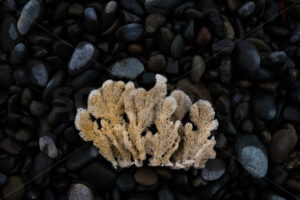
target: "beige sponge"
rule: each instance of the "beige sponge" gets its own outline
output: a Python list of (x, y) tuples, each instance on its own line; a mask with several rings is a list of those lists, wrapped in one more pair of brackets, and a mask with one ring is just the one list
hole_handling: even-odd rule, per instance
[[(214, 118), (215, 113), (211, 105), (208, 101), (199, 100), (193, 104), (187, 95), (179, 90), (175, 90), (167, 97), (167, 79), (160, 75), (156, 75), (156, 83), (154, 87), (147, 91), (142, 88), (135, 88), (132, 82), (125, 83), (121, 81), (115, 81), (109, 80), (103, 83), (102, 87), (91, 92), (88, 98), (88, 105), (87, 109), (78, 109), (75, 121), (75, 126), (80, 132), (80, 136), (86, 141), (92, 141), (95, 146), (99, 149), (99, 153), (115, 167), (128, 167), (132, 165), (142, 166), (146, 159), (146, 155), (150, 156), (148, 163), (149, 166), (167, 166), (175, 169), (188, 168), (192, 167), (197, 168), (203, 168), (207, 160), (215, 158), (215, 153), (214, 149), (215, 141), (214, 137), (211, 137), (211, 131), (217, 128), (218, 122)], [(190, 121), (184, 124), (182, 121), (184, 119)]]

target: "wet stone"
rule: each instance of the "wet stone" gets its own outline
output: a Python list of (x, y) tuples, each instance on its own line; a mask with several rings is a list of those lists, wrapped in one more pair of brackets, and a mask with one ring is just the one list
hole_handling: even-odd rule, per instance
[(249, 174), (256, 178), (261, 178), (265, 176), (267, 172), (268, 168), (268, 158), (266, 149), (256, 136), (254, 135), (247, 134), (239, 137), (235, 144), (235, 148), (236, 154), (241, 163), (245, 170), (249, 172)]
[(80, 183), (76, 183), (71, 185), (68, 191), (68, 199), (71, 200), (92, 200), (94, 199), (94, 195), (92, 191), (89, 187), (85, 185)]
[(68, 65), (68, 69), (70, 74), (72, 75), (76, 75), (84, 71), (90, 67), (91, 65), (92, 60), (97, 59), (98, 55), (99, 55), (98, 51), (91, 43), (85, 42), (81, 42), (76, 46), (75, 50), (72, 55)]
[(138, 170), (134, 173), (134, 178), (137, 183), (145, 186), (149, 186), (153, 185), (157, 183), (158, 179), (157, 175), (151, 170), (153, 169), (143, 167), (143, 168), (136, 169)]
[(212, 160), (210, 160), (206, 163), (205, 168), (204, 167), (201, 171), (201, 174), (202, 178), (206, 181), (214, 181), (219, 179), (225, 173), (226, 169), (226, 165), (224, 161), (218, 158)]
[(39, 142), (39, 147), (41, 152), (43, 152), (49, 156), (49, 157), (54, 159), (55, 158), (58, 156), (58, 151), (54, 141), (53, 140), (50, 136), (42, 136), (44, 137), (40, 137)]
[(277, 163), (281, 163), (287, 160), (289, 153), (294, 149), (297, 144), (298, 140), (298, 136), (294, 127), (290, 124), (288, 124), (286, 128), (279, 130), (273, 135), (270, 147), (269, 146), (269, 151), (273, 162)]
[(41, 2), (38, 0), (30, 0), (25, 4), (23, 8), (20, 16), (17, 23), (17, 27), (20, 34), (24, 35), (27, 34), (30, 29), (39, 17), (41, 13), (42, 7)]
[(144, 71), (144, 66), (137, 58), (131, 57), (119, 61), (113, 64), (110, 68), (113, 75), (119, 78), (125, 78), (131, 80), (133, 80), (138, 76)]
[(116, 32), (116, 37), (120, 40), (126, 41), (127, 42), (131, 42), (136, 40), (141, 36), (143, 32), (143, 28), (141, 24), (135, 23), (131, 23), (133, 24), (129, 24), (121, 26)]
[(241, 6), (241, 8), (239, 8), (238, 13), (240, 17), (245, 18), (249, 16), (254, 13), (255, 9), (255, 3), (252, 1), (247, 1), (246, 3)]
[(252, 94), (252, 104), (254, 112), (262, 119), (267, 121), (275, 118), (277, 112), (275, 99), (274, 95), (268, 92), (257, 91)]
[(241, 40), (237, 42), (233, 53), (234, 57), (234, 62), (235, 66), (247, 71), (255, 71), (259, 68), (261, 63), (261, 59), (259, 54), (256, 48), (253, 44), (248, 41), (244, 40)]
[(147, 32), (148, 33), (153, 33), (155, 32), (165, 23), (166, 19), (164, 16), (158, 13), (156, 13), (148, 15), (146, 19), (145, 20), (145, 29)]

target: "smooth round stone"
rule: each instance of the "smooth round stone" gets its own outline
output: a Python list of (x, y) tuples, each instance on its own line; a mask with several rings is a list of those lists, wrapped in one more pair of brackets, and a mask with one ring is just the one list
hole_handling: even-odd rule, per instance
[(277, 112), (275, 99), (274, 95), (268, 92), (259, 91), (255, 91), (252, 95), (252, 99), (251, 100), (253, 108), (253, 111), (262, 119), (267, 121), (275, 118)]
[(20, 16), (17, 23), (17, 27), (20, 34), (24, 35), (28, 33), (29, 30), (33, 25), (36, 21), (40, 15), (42, 7), (41, 9), (41, 5), (42, 6), (40, 1), (38, 0), (30, 0), (25, 4), (23, 8)]
[(163, 71), (166, 65), (166, 60), (164, 56), (160, 54), (152, 56), (149, 58), (148, 65), (148, 69), (152, 72), (158, 72)]
[(10, 60), (11, 64), (15, 65), (18, 64), (22, 63), (24, 60), (26, 56), (27, 51), (26, 47), (24, 43), (18, 43), (13, 49), (10, 55)]
[(40, 117), (44, 114), (46, 110), (46, 106), (41, 103), (42, 102), (36, 101), (35, 100), (31, 102), (30, 107), (29, 109), (32, 115), (36, 117)]
[(190, 74), (191, 78), (191, 79), (194, 83), (198, 83), (200, 80), (202, 76), (206, 69), (206, 67), (205, 62), (201, 56), (197, 55), (193, 57), (192, 63), (191, 76)]
[(290, 124), (288, 124), (286, 128), (279, 130), (273, 135), (270, 147), (269, 146), (269, 150), (272, 160), (276, 163), (281, 163), (287, 160), (289, 153), (296, 147), (298, 140), (298, 136), (294, 127)]
[(123, 192), (125, 192), (132, 191), (135, 187), (135, 182), (132, 176), (131, 175), (131, 174), (124, 173), (124, 174), (119, 175), (116, 180), (116, 184), (119, 189)]
[(50, 102), (52, 98), (53, 92), (58, 87), (63, 85), (65, 81), (65, 77), (66, 75), (64, 71), (65, 70), (61, 70), (57, 71), (48, 83), (45, 88), (42, 96), (43, 102)]
[(249, 16), (254, 13), (255, 9), (255, 3), (253, 1), (249, 1), (247, 2), (240, 7), (242, 8), (239, 8), (238, 12), (239, 16), (242, 16), (240, 17), (245, 18)]
[(131, 58), (128, 58), (118, 61), (111, 66), (110, 68), (113, 75), (119, 78), (125, 78), (131, 80), (133, 80), (137, 78), (144, 70), (144, 65), (137, 59), (133, 57), (129, 57)]
[(136, 40), (141, 36), (143, 32), (143, 28), (141, 24), (135, 23), (131, 23), (133, 24), (129, 24), (121, 26), (116, 32), (116, 37), (121, 40), (128, 42), (131, 42)]
[(283, 111), (283, 118), (288, 121), (296, 122), (300, 122), (300, 109), (296, 106), (292, 105), (288, 105)]
[(8, 138), (8, 137), (4, 139), (3, 139), (0, 144), (1, 149), (2, 149), (9, 153), (14, 155), (18, 155), (22, 150), (22, 147), (19, 142), (18, 143), (15, 139), (11, 138)]
[(78, 90), (82, 89), (80, 88), (89, 87), (95, 85), (99, 79), (100, 77), (100, 75), (98, 71), (94, 69), (90, 69), (78, 76), (73, 80), (72, 80), (70, 84), (71, 88), (72, 88), (77, 91)]
[(225, 173), (226, 169), (226, 165), (224, 161), (222, 159), (216, 158), (217, 159), (210, 160), (206, 163), (205, 168), (204, 167), (201, 171), (201, 174), (202, 178), (206, 181), (214, 181), (220, 178)]
[(47, 169), (53, 164), (53, 160), (43, 153), (38, 153), (34, 159), (34, 161), (29, 174), (30, 178), (34, 178), (34, 183), (38, 185), (41, 185), (46, 179), (51, 171), (51, 170)]
[(28, 60), (27, 66), (30, 67), (31, 76), (30, 79), (32, 84), (38, 87), (45, 87), (48, 82), (49, 78), (48, 70), (45, 64), (42, 62), (38, 60), (30, 60), (29, 62)]
[(34, 135), (33, 132), (27, 129), (21, 128), (23, 129), (20, 129), (15, 133), (14, 138), (19, 141), (22, 142), (27, 143), (25, 142), (29, 142), (33, 137), (34, 139)]
[(174, 200), (174, 196), (171, 191), (166, 189), (163, 189), (159, 191), (158, 194), (158, 200)]
[(203, 26), (204, 27), (201, 27), (197, 35), (196, 42), (198, 45), (203, 46), (207, 45), (210, 42), (211, 38), (211, 34), (207, 27)]
[(178, 74), (179, 72), (179, 66), (178, 61), (170, 57), (168, 57), (167, 65), (164, 71), (169, 74)]
[(153, 13), (153, 14), (148, 15), (145, 20), (145, 29), (147, 33), (154, 33), (164, 24), (166, 20), (165, 16), (164, 16), (161, 14), (157, 13)]
[(221, 40), (213, 44), (212, 44), (211, 48), (213, 52), (219, 52), (223, 53), (227, 55), (230, 55), (232, 52), (235, 46), (233, 42), (234, 41), (228, 38)]
[(118, 10), (118, 3), (115, 1), (110, 1), (106, 4), (101, 16), (101, 26), (103, 30), (105, 30), (109, 28), (114, 22), (115, 21)]
[(136, 169), (138, 170), (134, 173), (134, 178), (137, 183), (146, 186), (151, 186), (156, 184), (158, 180), (158, 178), (156, 174), (149, 168), (147, 168), (143, 167), (143, 168)]
[(143, 8), (139, 2), (138, 0), (121, 0), (120, 2), (121, 6), (127, 10), (131, 13), (135, 14), (141, 17), (145, 16), (144, 15), (144, 11)]
[(286, 55), (285, 51), (274, 51), (276, 52), (266, 53), (262, 53), (261, 56), (261, 61), (263, 66), (268, 66), (272, 67), (272, 66), (280, 64), (284, 64), (287, 60), (287, 53)]
[(266, 175), (268, 168), (268, 157), (266, 149), (256, 136), (254, 135), (247, 134), (239, 137), (235, 144), (235, 149), (237, 157), (246, 171), (251, 175), (256, 178), (262, 178)]
[(171, 47), (170, 52), (173, 58), (178, 58), (183, 54), (185, 45), (183, 37), (179, 34), (177, 35), (176, 35), (171, 44)]
[(142, 21), (142, 19), (138, 16), (129, 12), (125, 10), (121, 10), (121, 16), (122, 20), (125, 24), (136, 23), (141, 23)]
[(15, 18), (14, 18), (10, 16), (5, 16), (7, 17), (4, 17), (2, 24), (1, 22), (0, 33), (0, 45), (5, 52), (10, 52), (15, 45), (19, 42), (20, 42), (22, 38), (20, 34), (18, 32)]
[(172, 9), (181, 3), (181, 0), (146, 0), (145, 3), (145, 8), (148, 13), (159, 13), (165, 15), (169, 13)]
[(112, 169), (105, 166), (102, 163), (98, 162), (93, 162), (86, 167), (80, 171), (80, 174), (83, 180), (84, 180), (95, 186), (96, 190), (101, 191), (106, 191), (114, 187), (115, 183), (115, 180), (116, 176), (113, 170)]
[(0, 65), (0, 87), (7, 88), (13, 83), (12, 68), (8, 65)]
[(252, 72), (257, 70), (260, 66), (261, 62), (261, 59), (259, 54), (256, 48), (251, 42), (245, 40), (241, 40), (237, 42), (233, 53), (234, 62), (235, 66), (236, 66), (241, 69)]
[(97, 49), (90, 43), (86, 42), (80, 42), (76, 47), (72, 55), (68, 65), (68, 70), (71, 75), (76, 75), (84, 71), (90, 67), (91, 63), (92, 60), (97, 59), (99, 54)]
[(68, 191), (68, 200), (92, 200), (94, 199), (94, 195), (92, 191), (89, 187), (85, 185), (80, 183), (76, 183), (71, 185)]
[(292, 33), (290, 37), (290, 41), (291, 43), (295, 43), (299, 41), (300, 39), (300, 27), (296, 27), (294, 31)]
[(96, 158), (99, 154), (99, 150), (95, 147), (93, 145), (89, 145), (77, 151), (66, 159), (66, 167), (70, 170), (76, 170), (81, 168)]
[(73, 17), (81, 17), (83, 15), (84, 11), (84, 6), (81, 4), (76, 2), (74, 3), (73, 3), (69, 6), (68, 11), (69, 15)]
[(97, 33), (98, 27), (98, 19), (97, 14), (94, 8), (90, 7), (89, 7), (84, 10), (84, 23), (85, 31), (87, 31), (89, 33), (93, 34)]
[(56, 146), (52, 138), (48, 136), (44, 136), (39, 139), (39, 145), (40, 151), (41, 151), (47, 154), (49, 157), (54, 159), (55, 158), (58, 156), (58, 151)]
[(25, 192), (24, 182), (21, 177), (17, 176), (12, 176), (8, 178), (8, 180), (7, 184), (3, 187), (2, 192), (4, 198), (5, 196), (5, 200), (19, 200), (23, 199)]

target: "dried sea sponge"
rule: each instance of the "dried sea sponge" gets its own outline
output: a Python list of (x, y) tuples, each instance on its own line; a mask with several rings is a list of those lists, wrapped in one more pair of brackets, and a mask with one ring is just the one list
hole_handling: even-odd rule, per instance
[(134, 165), (138, 167), (142, 166), (146, 160), (147, 155), (150, 156), (148, 163), (149, 166), (167, 166), (176, 169), (188, 168), (192, 167), (197, 168), (203, 168), (207, 160), (215, 158), (216, 153), (214, 151), (215, 139), (210, 132), (218, 127), (218, 122), (214, 117), (215, 113), (209, 101), (199, 100), (193, 104), (188, 96), (183, 92), (179, 90), (175, 90), (167, 97), (167, 79), (160, 75), (156, 75), (156, 83), (154, 87), (147, 91), (142, 88), (135, 88), (132, 82), (125, 83), (121, 81), (115, 81), (109, 80), (103, 83), (102, 87), (91, 92), (88, 98), (88, 105), (86, 109), (79, 108), (75, 120), (75, 126), (80, 132), (80, 136), (86, 141), (92, 141), (94, 145), (99, 149), (99, 153), (115, 167), (128, 167)]

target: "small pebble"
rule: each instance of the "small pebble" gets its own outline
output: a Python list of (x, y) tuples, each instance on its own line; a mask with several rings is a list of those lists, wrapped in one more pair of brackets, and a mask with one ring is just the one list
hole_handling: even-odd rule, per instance
[(58, 151), (56, 146), (53, 140), (50, 136), (42, 136), (44, 137), (40, 137), (39, 141), (39, 145), (40, 151), (41, 151), (47, 154), (49, 157), (54, 159), (55, 158), (58, 156)]
[(110, 68), (113, 75), (119, 78), (125, 78), (131, 80), (133, 80), (138, 76), (144, 71), (144, 66), (137, 58), (131, 57), (119, 61), (113, 64)]
[(226, 166), (225, 162), (221, 159), (215, 158), (217, 159), (210, 160), (206, 163), (205, 168), (204, 167), (201, 171), (201, 174), (202, 178), (206, 181), (213, 181), (217, 180), (222, 177), (226, 170)]
[(145, 5), (144, 3), (145, 8), (148, 13), (159, 13), (165, 15), (169, 13), (174, 7), (181, 3), (181, 0), (145, 0)]
[(192, 64), (191, 75), (191, 79), (194, 83), (198, 83), (200, 80), (202, 76), (206, 69), (206, 67), (205, 62), (201, 56), (197, 55), (193, 57)]
[(135, 23), (130, 24), (124, 25), (119, 28), (116, 33), (116, 37), (121, 40), (128, 42), (131, 42), (136, 40), (141, 36), (143, 32), (143, 28), (141, 24)]
[(68, 199), (71, 200), (92, 200), (94, 199), (94, 195), (92, 191), (89, 187), (85, 185), (80, 183), (75, 183), (77, 184), (72, 184), (68, 191)]
[(252, 1), (247, 1), (247, 2), (242, 5), (242, 6), (238, 11), (239, 16), (242, 16), (240, 17), (245, 18), (249, 16), (254, 13), (255, 9), (255, 3)]
[(118, 176), (116, 180), (116, 184), (119, 189), (124, 192), (132, 191), (135, 187), (135, 182), (132, 176), (130, 175), (132, 174), (124, 173)]
[(157, 183), (158, 179), (157, 175), (149, 168), (147, 168), (143, 167), (143, 168), (136, 169), (138, 170), (134, 173), (134, 178), (137, 183), (146, 186), (151, 186)]

